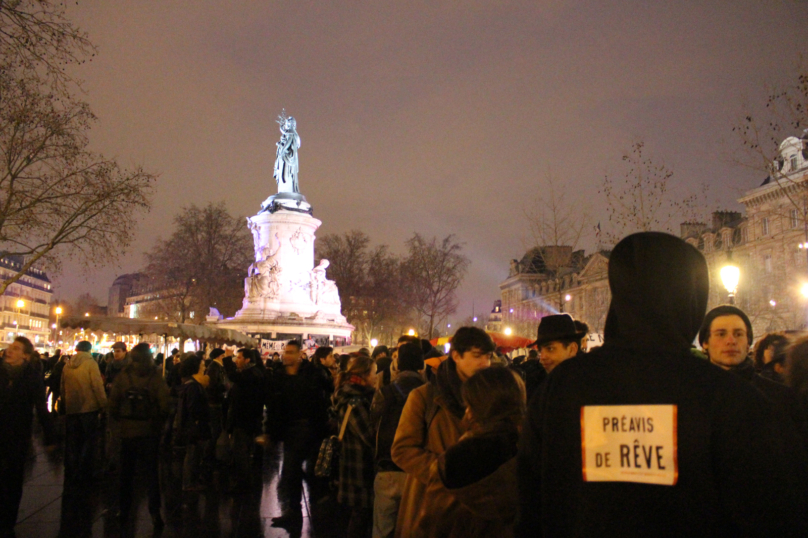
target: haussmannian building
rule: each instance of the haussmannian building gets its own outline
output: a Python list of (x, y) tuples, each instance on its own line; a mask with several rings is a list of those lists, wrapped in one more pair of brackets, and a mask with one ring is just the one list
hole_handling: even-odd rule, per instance
[[(16, 336), (24, 336), (30, 339), (37, 348), (44, 347), (47, 342), (53, 339), (53, 330), (49, 324), (50, 310), (53, 295), (52, 284), (45, 272), (35, 268), (31, 268), (16, 282), (10, 285), (0, 298), (2, 312), (3, 342), (8, 343), (12, 342)], [(25, 262), (21, 257), (9, 256), (0, 259), (0, 278), (5, 279), (9, 278), (18, 272)]]
[[(780, 146), (780, 157), (774, 164), (772, 174), (758, 187), (747, 191), (738, 201), (745, 207), (743, 212), (715, 211), (709, 223), (687, 222), (680, 225), (680, 236), (703, 253), (708, 263), (711, 281), (708, 309), (728, 302), (728, 294), (720, 278), (720, 269), (731, 262), (739, 267), (741, 276), (735, 299), (737, 305), (749, 315), (756, 337), (766, 332), (808, 328), (808, 298), (802, 291), (808, 292), (808, 146), (808, 138), (788, 137)], [(607, 271), (610, 252), (602, 251), (585, 256), (583, 251), (572, 252), (571, 247), (535, 247), (527, 252), (521, 260), (511, 260), (508, 278), (500, 284), (502, 307), (502, 325), (525, 337), (534, 338), (539, 321), (544, 315), (566, 312), (588, 324), (592, 332), (602, 333), (610, 300)], [(565, 254), (568, 264), (551, 269), (543, 259), (555, 257), (550, 249), (568, 248)]]

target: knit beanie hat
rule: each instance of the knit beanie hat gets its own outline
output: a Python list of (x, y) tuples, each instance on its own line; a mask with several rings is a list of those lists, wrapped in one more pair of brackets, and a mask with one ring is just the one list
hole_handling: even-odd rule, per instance
[(749, 345), (751, 346), (753, 341), (753, 331), (751, 323), (747, 315), (740, 309), (731, 305), (721, 305), (714, 308), (707, 313), (705, 317), (699, 332), (699, 344), (703, 347), (704, 343), (709, 339), (710, 333), (710, 328), (712, 323), (716, 318), (724, 316), (736, 315), (742, 319), (746, 326)]

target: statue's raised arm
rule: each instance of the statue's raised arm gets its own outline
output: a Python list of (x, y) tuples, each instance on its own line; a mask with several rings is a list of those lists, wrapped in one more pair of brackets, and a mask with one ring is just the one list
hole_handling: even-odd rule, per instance
[(298, 160), (298, 153), (301, 143), (300, 138), (296, 131), (296, 122), (294, 118), (290, 116), (286, 118), (285, 111), (279, 116), (278, 122), (280, 126), (281, 136), (280, 141), (276, 143), (277, 148), (275, 165), (273, 174), (278, 186), (278, 193), (284, 192), (299, 193), (298, 178), (299, 167)]

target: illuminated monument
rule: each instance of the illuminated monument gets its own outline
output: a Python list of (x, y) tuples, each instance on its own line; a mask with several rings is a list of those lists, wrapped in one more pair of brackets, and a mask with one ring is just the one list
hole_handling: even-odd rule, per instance
[(254, 240), (255, 260), (248, 269), (244, 283), (245, 295), (242, 307), (233, 318), (223, 319), (214, 308), (207, 320), (223, 327), (236, 329), (263, 340), (279, 342), (295, 338), (314, 341), (319, 344), (346, 345), (354, 328), (341, 313), (341, 304), (336, 284), (326, 278), (327, 259), (314, 267), (315, 232), (322, 223), (312, 216), (312, 207), (299, 191), (298, 176), (298, 151), (301, 144), (294, 117), (286, 117), (285, 112), (279, 119), (281, 138), (277, 145), (277, 153), (273, 174), (278, 186), (278, 192), (264, 201), (258, 214), (246, 219)]

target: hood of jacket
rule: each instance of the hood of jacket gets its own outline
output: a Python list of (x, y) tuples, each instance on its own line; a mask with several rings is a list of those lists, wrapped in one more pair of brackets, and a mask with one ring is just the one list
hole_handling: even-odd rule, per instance
[(703, 255), (694, 247), (673, 235), (657, 232), (643, 232), (628, 236), (618, 243), (610, 255), (608, 273), (612, 297), (604, 332), (605, 344), (633, 348), (667, 348), (689, 349), (699, 330), (706, 311), (709, 288), (709, 272)]
[(76, 352), (71, 358), (67, 364), (67, 367), (72, 368), (79, 368), (83, 364), (88, 361), (94, 361), (93, 357), (91, 356), (89, 352)]

